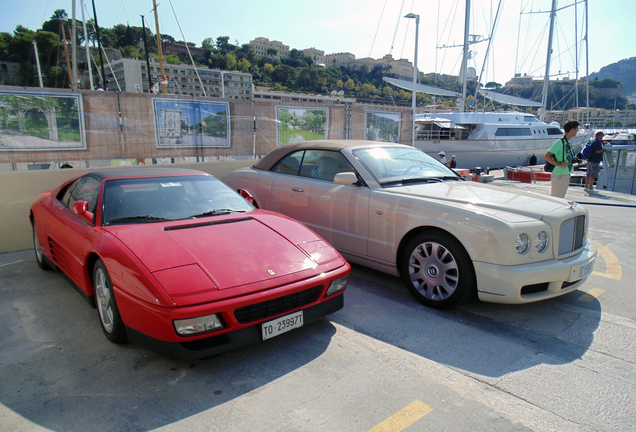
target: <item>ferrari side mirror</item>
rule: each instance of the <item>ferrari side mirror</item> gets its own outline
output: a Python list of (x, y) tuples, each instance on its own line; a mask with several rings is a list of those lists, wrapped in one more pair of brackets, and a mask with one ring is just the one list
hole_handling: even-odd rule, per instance
[(85, 201), (75, 201), (72, 206), (72, 212), (84, 220), (91, 224), (93, 223), (94, 215), (92, 212), (88, 211), (88, 203)]

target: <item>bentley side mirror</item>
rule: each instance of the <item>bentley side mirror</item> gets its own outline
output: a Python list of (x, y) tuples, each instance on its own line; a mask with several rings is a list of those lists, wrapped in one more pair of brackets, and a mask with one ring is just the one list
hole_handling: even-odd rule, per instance
[(75, 201), (72, 206), (72, 212), (84, 220), (91, 224), (93, 223), (94, 215), (92, 212), (88, 211), (88, 205), (87, 201)]
[(335, 184), (344, 185), (350, 185), (357, 184), (358, 180), (356, 174), (352, 172), (340, 172), (342, 173), (337, 173), (334, 178), (334, 182)]

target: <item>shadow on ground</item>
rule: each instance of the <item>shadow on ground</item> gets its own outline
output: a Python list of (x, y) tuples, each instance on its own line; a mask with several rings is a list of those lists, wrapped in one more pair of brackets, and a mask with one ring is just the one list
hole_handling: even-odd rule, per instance
[(508, 305), (485, 303), (474, 300), (451, 310), (440, 311), (423, 306), (412, 297), (400, 279), (355, 265), (352, 268), (352, 282), (346, 293), (346, 307), (332, 316), (333, 321), (365, 334), (439, 363), (474, 374), (495, 378), (527, 368), (536, 366), (539, 356), (553, 364), (565, 364), (580, 358), (589, 348), (593, 340), (594, 331), (598, 328), (601, 316), (600, 303), (592, 297), (585, 309), (568, 305), (567, 298), (584, 295), (581, 291), (575, 291), (561, 298), (523, 305)]
[(63, 431), (82, 431), (148, 430), (167, 425), (217, 406), (276, 380), (320, 356), (327, 348), (336, 329), (325, 319), (268, 341), (226, 353), (210, 359), (186, 362), (167, 359), (135, 345), (114, 345), (105, 338), (99, 325), (96, 311), (90, 307), (60, 274), (39, 270), (32, 251), (0, 254), (0, 326), (4, 329), (0, 344), (0, 403), (34, 423), (49, 429)]

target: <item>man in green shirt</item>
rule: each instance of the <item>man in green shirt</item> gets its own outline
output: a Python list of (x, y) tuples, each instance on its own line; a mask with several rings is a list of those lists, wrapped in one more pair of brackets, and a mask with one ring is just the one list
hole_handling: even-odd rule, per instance
[(579, 122), (574, 120), (570, 120), (565, 123), (563, 128), (565, 132), (564, 136), (553, 144), (545, 155), (545, 160), (555, 166), (551, 176), (551, 195), (557, 197), (564, 198), (570, 182), (570, 177), (573, 172), (573, 161), (574, 157), (569, 140), (578, 133)]

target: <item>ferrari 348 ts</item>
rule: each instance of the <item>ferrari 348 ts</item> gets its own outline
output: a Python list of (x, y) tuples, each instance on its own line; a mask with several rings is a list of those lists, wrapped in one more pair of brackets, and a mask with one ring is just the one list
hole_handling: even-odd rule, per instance
[(99, 322), (107, 338), (114, 343), (134, 342), (173, 358), (185, 359), (202, 358), (258, 340), (265, 340), (323, 317), (342, 308), (350, 267), (334, 248), (305, 226), (283, 215), (256, 209), (242, 197), (212, 176), (199, 171), (169, 168), (139, 168), (89, 172), (66, 182), (54, 190), (42, 193), (31, 207), (30, 215), (36, 259), (40, 267), (59, 269), (98, 311)]

